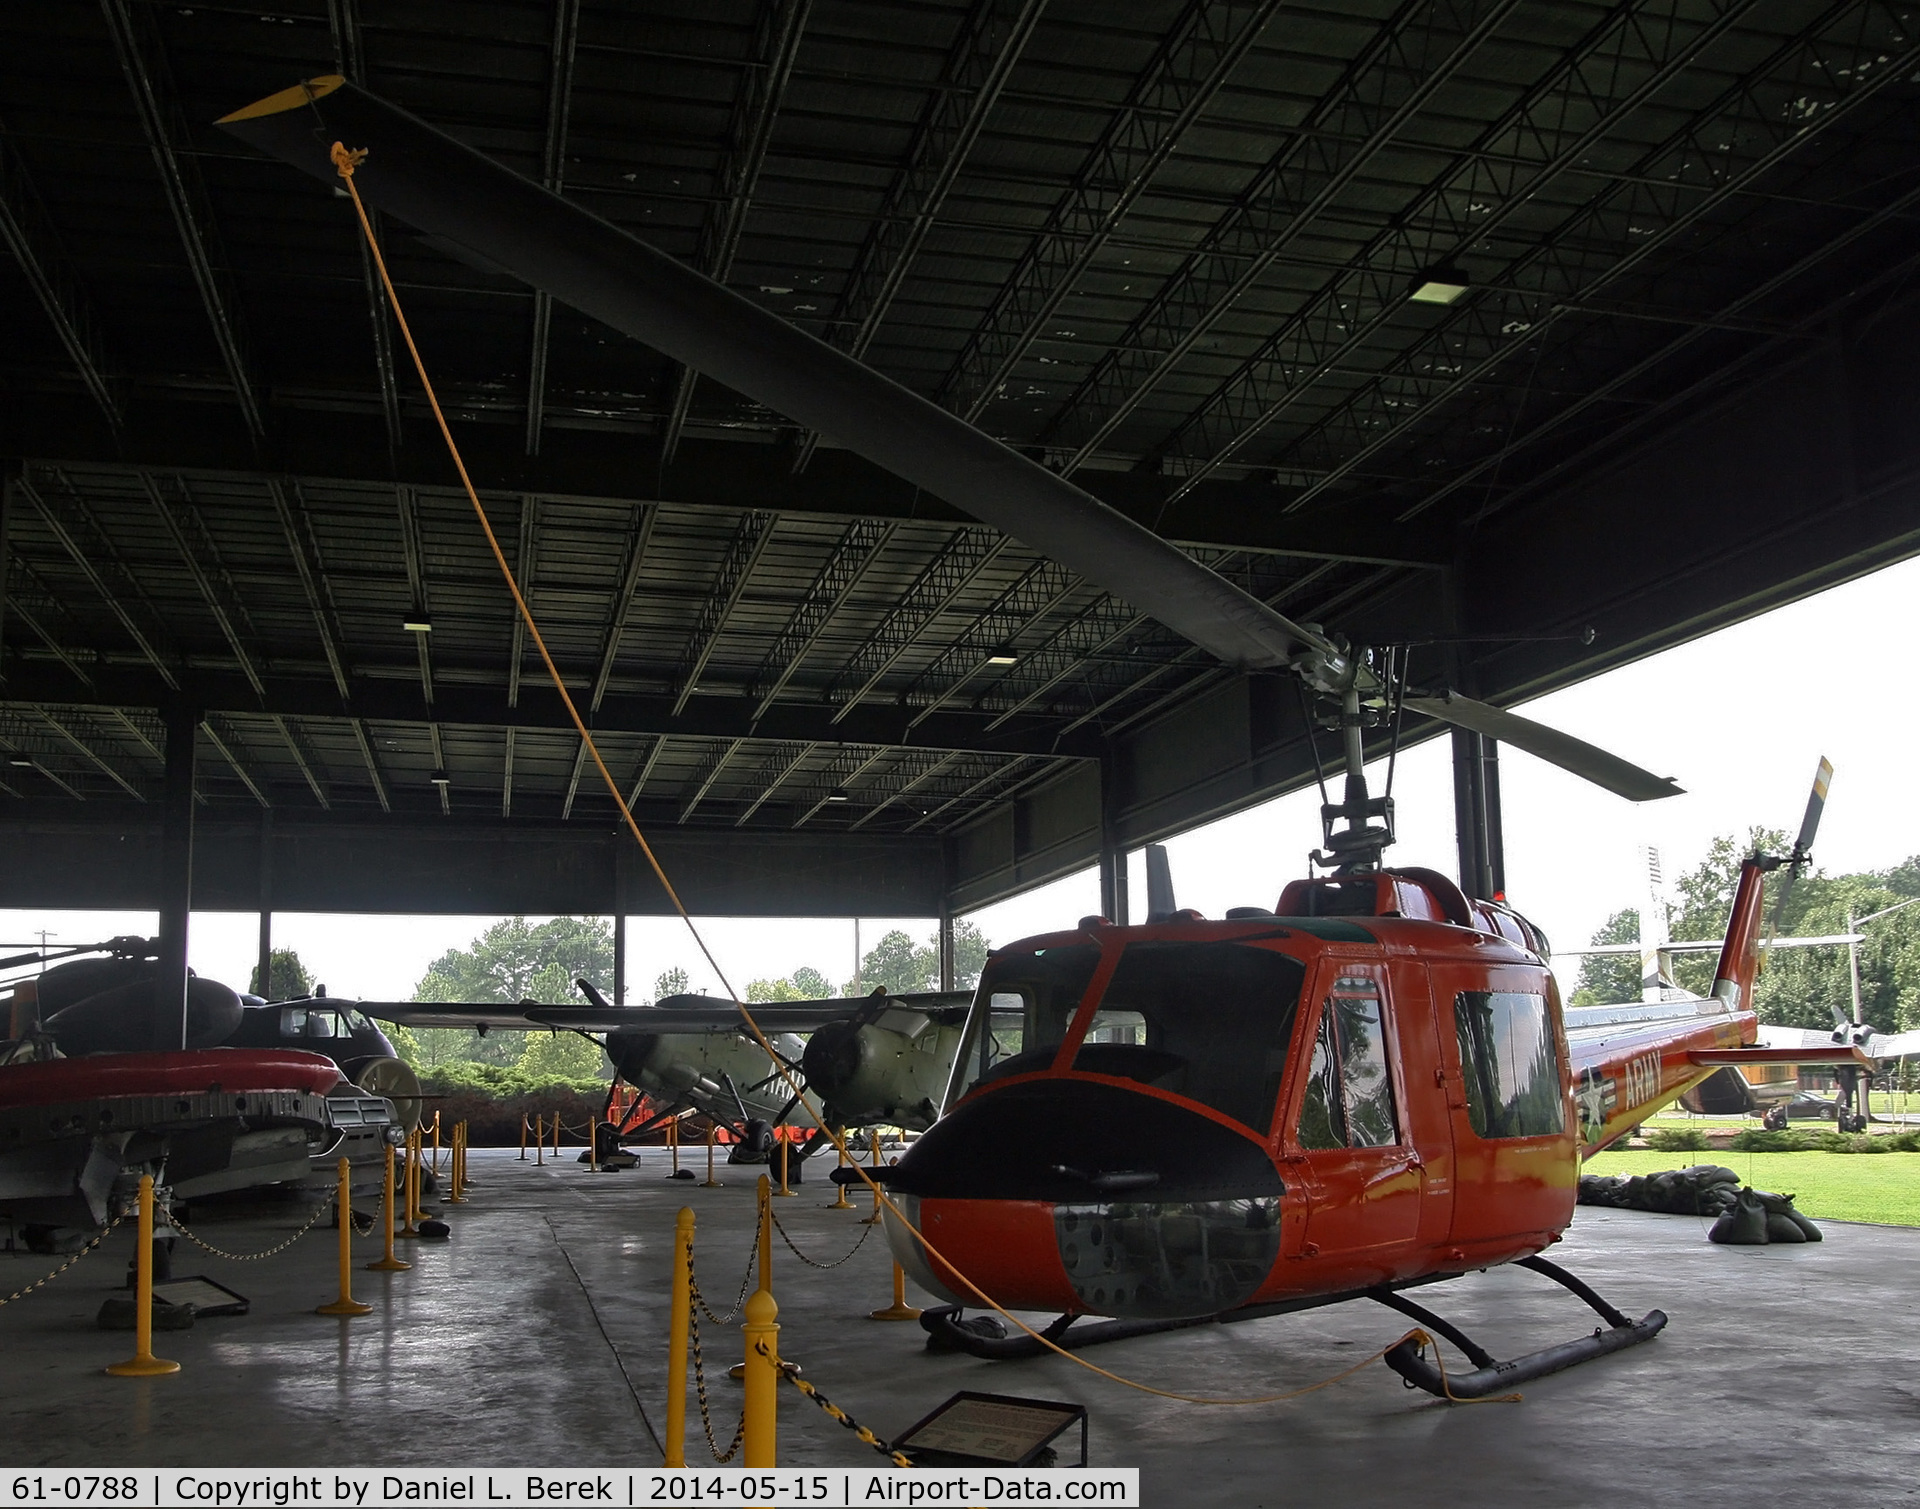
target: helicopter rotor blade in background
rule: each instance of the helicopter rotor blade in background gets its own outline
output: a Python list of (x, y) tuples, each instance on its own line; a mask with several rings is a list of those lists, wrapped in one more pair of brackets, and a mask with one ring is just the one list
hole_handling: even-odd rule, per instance
[(1408, 709), (1481, 734), (1524, 751), (1636, 803), (1685, 794), (1671, 778), (1656, 776), (1624, 759), (1576, 737), (1518, 715), (1449, 691), (1441, 695), (1405, 696), (1403, 704)]
[[(1800, 829), (1788, 858), (1769, 922), (1767, 938), (1760, 955), (1761, 969), (1782, 925), (1789, 896), (1800, 871), (1810, 862), (1812, 848), (1822, 816), (1833, 773), (1832, 762), (1823, 756), (1818, 765)], [(1847, 1025), (1846, 1019), (1837, 1003), (1830, 1003), (1837, 1025)]]
[(1162, 844), (1148, 844), (1145, 850), (1148, 912), (1150, 918), (1171, 918), (1177, 909), (1167, 849)]
[(335, 187), (339, 182), (328, 151), (334, 139), (369, 153), (354, 178), (363, 200), (428, 236), (458, 245), (494, 267), (847, 447), (1104, 588), (1238, 670), (1281, 668), (1307, 651), (1344, 664), (1334, 642), (1294, 623), (1133, 520), (970, 424), (634, 236), (363, 89), (329, 75), (259, 101), (220, 120), (225, 131)]

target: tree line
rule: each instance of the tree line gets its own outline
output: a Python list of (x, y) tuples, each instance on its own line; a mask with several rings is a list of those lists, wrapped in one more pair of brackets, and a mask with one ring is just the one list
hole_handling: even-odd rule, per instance
[[(1920, 855), (1886, 870), (1831, 876), (1819, 870), (1801, 876), (1789, 894), (1779, 933), (1784, 938), (1846, 933), (1848, 917), (1861, 918), (1920, 896)], [(1858, 951), (1862, 1019), (1888, 1032), (1920, 1026), (1920, 909), (1920, 904), (1867, 924)], [(1823, 1028), (1832, 1026), (1834, 1006), (1851, 1015), (1851, 987), (1847, 948), (1831, 947), (1772, 950), (1756, 987), (1755, 1004), (1761, 1020), (1772, 1025)], [(1785, 832), (1755, 827), (1741, 844), (1733, 834), (1716, 838), (1700, 862), (1677, 879), (1668, 906), (1669, 936), (1676, 941), (1717, 939), (1723, 936), (1741, 863), (1753, 851), (1783, 854), (1791, 847)], [(1631, 955), (1584, 958), (1571, 1006), (1637, 1000), (1640, 994), (1639, 959)], [(1680, 987), (1702, 994), (1711, 988), (1714, 954), (1673, 955), (1673, 976)], [(1629, 906), (1613, 913), (1591, 939), (1593, 945), (1639, 941), (1640, 909)], [(1784, 873), (1768, 876), (1765, 913), (1770, 922)]]

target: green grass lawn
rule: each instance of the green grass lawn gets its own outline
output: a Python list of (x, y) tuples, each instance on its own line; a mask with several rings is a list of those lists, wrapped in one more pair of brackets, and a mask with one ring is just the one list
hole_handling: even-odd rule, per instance
[(1902, 1153), (1874, 1154), (1625, 1151), (1600, 1153), (1585, 1164), (1583, 1172), (1609, 1175), (1649, 1173), (1701, 1163), (1714, 1163), (1734, 1169), (1746, 1183), (1758, 1188), (1795, 1195), (1796, 1208), (1810, 1217), (1920, 1226), (1920, 1154)]

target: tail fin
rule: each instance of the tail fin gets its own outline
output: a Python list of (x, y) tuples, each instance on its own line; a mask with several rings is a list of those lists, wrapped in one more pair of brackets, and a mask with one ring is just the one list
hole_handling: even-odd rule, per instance
[(1147, 877), (1149, 921), (1167, 921), (1172, 919), (1177, 908), (1166, 848), (1162, 845), (1150, 844), (1145, 849)]
[(1779, 858), (1756, 853), (1743, 861), (1711, 993), (1735, 1009), (1750, 1009), (1754, 983), (1757, 979), (1762, 933), (1765, 876), (1783, 863)]

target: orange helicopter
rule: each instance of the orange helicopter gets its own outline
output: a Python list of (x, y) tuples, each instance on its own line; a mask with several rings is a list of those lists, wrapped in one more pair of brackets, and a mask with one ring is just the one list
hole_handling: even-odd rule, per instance
[[(1069, 479), (630, 233), (338, 75), (299, 83), (221, 118), (221, 129), (330, 186), (351, 171), (358, 196), (468, 263), (511, 275), (913, 483), (1125, 601), (1241, 675), (1286, 674), (1335, 707), (1346, 781), (1343, 801), (1323, 804), (1326, 876), (1288, 885), (1275, 912), (1239, 907), (1218, 923), (1176, 909), (1162, 868), (1146, 926), (1114, 927), (1101, 918), (999, 951), (977, 990), (942, 1116), (885, 1179), (914, 1226), (1000, 1304), (1061, 1312), (1047, 1334), (1061, 1346), (1369, 1297), (1400, 1310), (1466, 1351), (1477, 1371), (1447, 1377), (1405, 1345), (1388, 1360), (1417, 1385), (1467, 1398), (1651, 1338), (1666, 1322), (1658, 1310), (1634, 1323), (1540, 1254), (1570, 1221), (1580, 1160), (1705, 1078), (1740, 1065), (1780, 1061), (1865, 1066), (1858, 1048), (1757, 1049), (1752, 996), (1765, 874), (1805, 865), (1825, 786), (1819, 783), (1793, 854), (1747, 861), (1710, 996), (1578, 1011), (1562, 1010), (1540, 932), (1505, 905), (1472, 899), (1435, 871), (1383, 868), (1393, 800), (1367, 793), (1362, 740), (1410, 712), (1527, 751), (1635, 802), (1677, 794), (1679, 787), (1603, 750), (1450, 688), (1411, 685), (1404, 653), (1363, 649), (1316, 625), (1295, 622)], [(1526, 1265), (1573, 1290), (1607, 1321), (1595, 1335), (1502, 1363), (1403, 1291), (1507, 1261)], [(924, 1317), (937, 1342), (994, 1357), (1037, 1351), (1032, 1337), (991, 1336), (992, 1317), (964, 1318), (957, 1306)], [(923, 1285), (959, 1299), (973, 1291), (893, 1219), (893, 1250)], [(1114, 1319), (1069, 1330), (1085, 1314)]]
[[(941, 1258), (896, 1219), (887, 1228), (894, 1254), (922, 1286), (956, 1302), (922, 1317), (935, 1345), (998, 1359), (1038, 1354), (1041, 1344), (961, 1311), (977, 1286), (1008, 1309), (1060, 1312), (1045, 1336), (1066, 1347), (1203, 1323), (1249, 1319), (1366, 1297), (1392, 1307), (1462, 1348), (1475, 1370), (1445, 1376), (1409, 1342), (1386, 1356), (1399, 1374), (1429, 1391), (1473, 1398), (1651, 1339), (1667, 1322), (1658, 1309), (1634, 1322), (1541, 1253), (1559, 1240), (1574, 1211), (1580, 1162), (1710, 1076), (1754, 1063), (1823, 1061), (1857, 1066), (1858, 1048), (1760, 1049), (1751, 998), (1762, 950), (1762, 901), (1768, 872), (1805, 866), (1826, 790), (1824, 762), (1798, 843), (1786, 859), (1757, 854), (1744, 861), (1711, 994), (1652, 1003), (1563, 1009), (1541, 933), (1510, 907), (1469, 898), (1447, 877), (1429, 870), (1361, 866), (1287, 885), (1275, 911), (1237, 907), (1221, 922), (1175, 909), (1163, 854), (1150, 852), (1148, 924), (1116, 928), (1101, 917), (997, 951), (982, 977), (943, 1116), (883, 1178), (892, 1198)], [(1568, 1287), (1607, 1322), (1589, 1336), (1501, 1362), (1405, 1291), (1512, 1261)], [(1381, 831), (1338, 852), (1377, 857)], [(1118, 1318), (1069, 1330), (1084, 1315)]]

